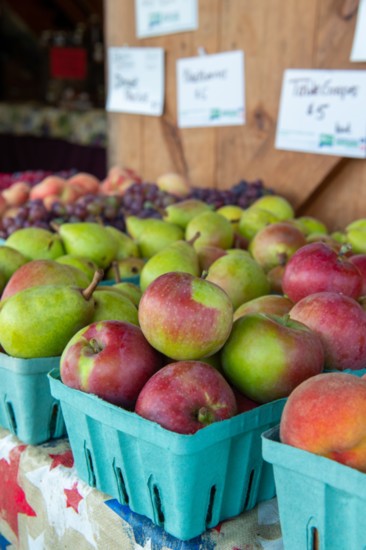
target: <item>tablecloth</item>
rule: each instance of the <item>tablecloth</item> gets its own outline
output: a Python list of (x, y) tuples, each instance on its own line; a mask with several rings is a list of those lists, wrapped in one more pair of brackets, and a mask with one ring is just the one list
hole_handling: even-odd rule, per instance
[(202, 535), (186, 542), (181, 541), (169, 535), (162, 529), (156, 526), (147, 518), (134, 513), (127, 506), (123, 506), (107, 495), (89, 486), (79, 479), (74, 468), (72, 452), (67, 438), (55, 440), (37, 446), (25, 445), (9, 432), (0, 427), (0, 550), (30, 549), (35, 550), (214, 550), (283, 550), (276, 498), (267, 501), (233, 519), (225, 521)]

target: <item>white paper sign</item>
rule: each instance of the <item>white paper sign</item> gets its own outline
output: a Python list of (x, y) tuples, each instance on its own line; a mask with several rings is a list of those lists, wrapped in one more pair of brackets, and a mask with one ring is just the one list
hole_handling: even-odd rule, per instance
[(198, 28), (198, 11), (197, 0), (135, 0), (136, 32), (138, 38), (195, 30)]
[(245, 123), (245, 97), (244, 74), (244, 51), (233, 51), (211, 55), (202, 55), (197, 57), (180, 59), (177, 62), (177, 92), (178, 114), (178, 126), (182, 128), (186, 127), (223, 126), (241, 125)]
[(281, 149), (358, 158), (366, 158), (366, 71), (344, 70), (293, 70), (289, 69), (284, 72), (276, 137), (276, 148)]
[(355, 31), (353, 44), (351, 54), (351, 61), (355, 62), (366, 61), (366, 0), (360, 0), (357, 17), (357, 21)]
[(131, 48), (127, 47), (117, 48), (113, 47), (108, 49), (108, 94), (106, 110), (112, 112), (123, 112), (127, 113), (159, 116), (163, 113), (164, 101), (164, 52), (162, 48)]

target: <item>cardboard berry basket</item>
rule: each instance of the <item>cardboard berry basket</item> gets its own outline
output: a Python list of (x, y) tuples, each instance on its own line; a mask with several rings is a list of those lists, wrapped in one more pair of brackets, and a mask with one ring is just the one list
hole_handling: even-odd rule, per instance
[(36, 445), (51, 439), (61, 437), (66, 434), (65, 426), (58, 401), (52, 397), (47, 376), (48, 372), (59, 365), (59, 357), (28, 359), (15, 358), (0, 352), (0, 426), (10, 431), (26, 444)]
[(192, 435), (177, 434), (139, 416), (109, 403), (93, 395), (69, 388), (60, 381), (59, 371), (55, 369), (49, 373), (51, 392), (60, 402), (78, 475), (82, 480), (115, 498), (122, 504), (128, 504), (132, 511), (146, 516), (170, 534), (182, 540), (188, 540), (215, 526), (221, 521), (235, 516), (253, 507), (260, 501), (272, 498), (276, 494), (271, 466), (263, 462), (261, 451), (261, 432), (279, 423), (285, 399), (273, 402), (204, 428)]
[(263, 458), (273, 465), (278, 502), (281, 528), (285, 550), (362, 550), (366, 548), (366, 525), (364, 514), (366, 503), (366, 475), (358, 470), (348, 467), (337, 462), (281, 443), (279, 437), (279, 425), (263, 433), (262, 438)]
[[(120, 282), (129, 282), (134, 284), (138, 286), (140, 283), (140, 275), (134, 275), (136, 276), (122, 278)], [(117, 283), (116, 282), (115, 280), (111, 279), (105, 279), (101, 281), (100, 280), (99, 286), (112, 286)]]

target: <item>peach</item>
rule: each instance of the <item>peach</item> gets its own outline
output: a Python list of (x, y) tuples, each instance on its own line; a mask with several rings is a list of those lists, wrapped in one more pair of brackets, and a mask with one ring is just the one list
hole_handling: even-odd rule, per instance
[(98, 178), (91, 174), (84, 172), (79, 172), (67, 180), (67, 184), (73, 186), (75, 185), (80, 188), (84, 190), (84, 194), (98, 194), (100, 190), (100, 182)]
[(31, 188), (29, 184), (25, 182), (20, 181), (15, 183), (10, 187), (6, 189), (2, 192), (2, 196), (5, 200), (8, 206), (19, 206), (25, 203), (29, 198)]
[(43, 199), (49, 195), (60, 195), (66, 185), (66, 180), (58, 176), (48, 176), (39, 183), (32, 188), (30, 194), (30, 199)]
[(186, 179), (182, 175), (174, 173), (167, 173), (161, 175), (157, 178), (156, 183), (161, 190), (168, 192), (179, 197), (184, 197), (188, 195), (190, 191), (190, 188)]
[(0, 216), (1, 216), (5, 213), (8, 208), (8, 206), (7, 202), (3, 196), (2, 192), (0, 195)]
[(283, 411), (280, 426), (280, 438), (283, 443), (326, 457), (366, 473), (366, 380), (350, 374), (342, 373), (325, 373), (310, 378), (295, 388), (288, 398)]

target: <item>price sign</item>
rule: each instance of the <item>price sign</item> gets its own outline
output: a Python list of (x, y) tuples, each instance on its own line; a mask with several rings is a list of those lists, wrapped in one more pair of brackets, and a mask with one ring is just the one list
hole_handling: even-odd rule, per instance
[(359, 158), (366, 158), (366, 71), (340, 70), (294, 70), (290, 69), (285, 71), (283, 79), (275, 146), (280, 149)]
[(162, 115), (164, 102), (164, 52), (162, 48), (108, 48), (108, 86), (107, 111), (158, 116)]
[(350, 58), (352, 62), (359, 62), (366, 61), (366, 4), (366, 0), (360, 0), (358, 9), (357, 20), (351, 54), (351, 58)]
[(136, 27), (137, 37), (141, 38), (194, 30), (198, 29), (198, 13), (197, 0), (135, 0)]
[(177, 64), (177, 92), (178, 114), (178, 127), (224, 126), (241, 125), (245, 123), (244, 53), (240, 50), (211, 55), (203, 55), (192, 58), (178, 59)]

